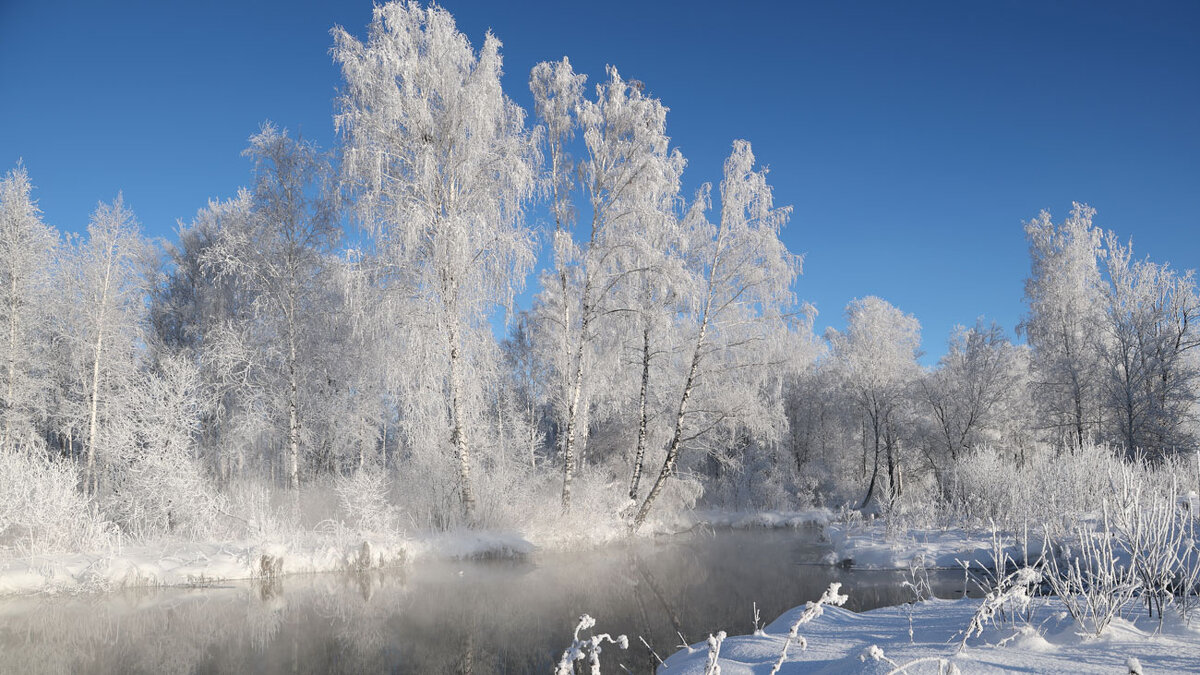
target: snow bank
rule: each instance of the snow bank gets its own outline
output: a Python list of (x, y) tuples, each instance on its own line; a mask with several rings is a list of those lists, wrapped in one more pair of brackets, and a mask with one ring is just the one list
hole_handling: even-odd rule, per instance
[[(926, 569), (961, 569), (961, 562), (969, 563), (973, 567), (992, 567), (992, 532), (957, 528), (943, 529), (911, 529), (902, 534), (889, 534), (882, 522), (868, 524), (836, 524), (826, 526), (825, 533), (832, 547), (825, 559), (826, 563), (875, 570), (907, 570), (914, 559), (923, 558)], [(1006, 536), (1007, 545), (1003, 548), (1011, 559), (1018, 562), (1026, 559), (1025, 547), (1015, 544), (1013, 536)], [(1041, 550), (1041, 540), (1030, 537), (1029, 554), (1035, 557)]]
[(833, 513), (827, 508), (815, 508), (799, 511), (724, 512), (720, 511), (697, 511), (692, 514), (691, 527), (702, 525), (736, 529), (764, 528), (769, 529), (799, 528), (813, 526), (827, 526), (833, 519)]
[[(1170, 621), (1161, 633), (1155, 634), (1157, 619), (1117, 620), (1101, 638), (1087, 641), (1075, 634), (1075, 625), (1057, 600), (1048, 600), (1036, 613), (1029, 626), (987, 628), (981, 637), (969, 639), (967, 648), (956, 654), (961, 635), (979, 604), (976, 599), (931, 600), (912, 606), (913, 640), (909, 641), (909, 606), (889, 607), (859, 614), (837, 607), (825, 607), (823, 615), (802, 627), (799, 635), (807, 641), (806, 650), (793, 643), (779, 673), (887, 673), (896, 667), (867, 655), (872, 645), (881, 648), (883, 656), (902, 665), (918, 659), (929, 659), (904, 671), (913, 675), (939, 672), (938, 659), (945, 659), (965, 673), (1045, 672), (1076, 673), (1124, 673), (1129, 659), (1137, 659), (1145, 672), (1200, 672), (1200, 630), (1186, 627), (1177, 619)], [(729, 637), (721, 644), (719, 664), (722, 675), (769, 673), (783, 649), (787, 631), (805, 609), (799, 606), (783, 614), (759, 635)], [(704, 673), (708, 652), (706, 642), (699, 642), (670, 656), (659, 672), (666, 674)]]
[(396, 567), (418, 559), (456, 559), (498, 557), (518, 557), (529, 554), (537, 547), (516, 533), (463, 530), (418, 538), (388, 537), (321, 536), (311, 532), (288, 541), (221, 543), (164, 542), (153, 546), (129, 546), (98, 554), (53, 555), (0, 559), (0, 595), (39, 593), (107, 591), (125, 587), (206, 585), (221, 581), (266, 578), (294, 574), (355, 571)]

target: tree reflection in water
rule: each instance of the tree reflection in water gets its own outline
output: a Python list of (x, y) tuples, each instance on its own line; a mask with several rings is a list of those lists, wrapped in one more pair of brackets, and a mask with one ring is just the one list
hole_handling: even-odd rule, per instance
[[(595, 550), (537, 553), (531, 559), (421, 563), (404, 570), (338, 575), (287, 576), (267, 583), (233, 582), (201, 588), (135, 589), (99, 596), (29, 597), (0, 600), (0, 671), (7, 673), (115, 673), (328, 672), (503, 673), (548, 672), (569, 642), (576, 619), (585, 612), (597, 618), (596, 631), (630, 636), (629, 652), (606, 649), (602, 661), (616, 672), (618, 662), (633, 672), (649, 672), (657, 662), (638, 638), (642, 638), (663, 658), (677, 649), (680, 634), (693, 643), (718, 630), (744, 634), (753, 630), (753, 603), (768, 621), (787, 609), (818, 597), (831, 581), (842, 581), (851, 597), (848, 607), (859, 610), (908, 601), (902, 573), (853, 571), (810, 564), (824, 552), (812, 532), (756, 530), (690, 534)], [(949, 597), (961, 589), (961, 574), (932, 575), (937, 593)]]

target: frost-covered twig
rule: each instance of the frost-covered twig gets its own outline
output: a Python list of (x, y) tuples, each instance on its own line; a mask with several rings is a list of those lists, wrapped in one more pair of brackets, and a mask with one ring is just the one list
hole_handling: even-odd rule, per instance
[(579, 621), (575, 629), (572, 645), (564, 651), (555, 671), (555, 675), (573, 675), (573, 663), (587, 658), (591, 675), (601, 675), (599, 656), (601, 652), (601, 645), (605, 642), (616, 645), (623, 650), (628, 648), (628, 638), (624, 635), (619, 635), (615, 640), (607, 633), (592, 636), (584, 641), (579, 638), (580, 631), (595, 627), (595, 619), (586, 614), (580, 616)]
[(923, 657), (901, 664), (887, 657), (882, 649), (876, 645), (872, 645), (859, 657), (861, 661), (865, 661), (868, 656), (876, 661), (886, 663), (894, 668), (886, 675), (900, 675), (908, 672), (908, 668), (927, 663), (938, 663), (938, 675), (959, 675), (960, 671), (956, 664), (943, 657)]
[(705, 675), (720, 675), (721, 670), (718, 662), (721, 645), (726, 637), (725, 631), (720, 631), (715, 635), (710, 634), (707, 640), (708, 652), (705, 668)]
[(661, 658), (643, 637), (639, 636), (639, 639), (653, 657), (657, 660), (660, 665), (665, 665), (664, 661)]
[(914, 593), (914, 600), (907, 605), (908, 631), (911, 644), (914, 640), (913, 613), (916, 604), (933, 596), (926, 566), (926, 560), (924, 554), (919, 554), (911, 560), (909, 568), (909, 577), (901, 584)]
[(1023, 567), (999, 579), (993, 589), (988, 592), (972, 617), (968, 627), (962, 632), (963, 636), (957, 651), (961, 652), (966, 647), (967, 639), (981, 635), (986, 624), (993, 620), (998, 613), (1002, 614), (1006, 607), (1013, 606), (1019, 610), (1027, 608), (1031, 600), (1030, 589), (1041, 581), (1042, 575), (1036, 568)]
[(839, 594), (841, 582), (832, 582), (829, 587), (816, 602), (807, 602), (805, 610), (790, 628), (780, 655), (769, 674), (776, 675), (785, 661), (790, 644), (794, 641), (798, 641), (802, 650), (807, 648), (806, 640), (797, 634), (800, 626), (810, 622), (823, 614), (823, 606), (827, 604), (841, 606), (848, 600), (848, 595)]

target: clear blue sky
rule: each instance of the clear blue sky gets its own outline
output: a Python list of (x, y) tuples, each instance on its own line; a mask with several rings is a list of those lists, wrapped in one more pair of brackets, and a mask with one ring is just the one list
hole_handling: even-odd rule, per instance
[[(718, 177), (732, 138), (747, 138), (770, 170), (778, 201), (796, 207), (785, 240), (808, 259), (797, 291), (820, 310), (819, 326), (840, 325), (842, 309), (851, 298), (878, 294), (922, 320), (928, 362), (942, 352), (950, 327), (986, 314), (1011, 330), (1020, 318), (1023, 281), (1029, 267), (1021, 223), (1046, 207), (1060, 220), (1075, 199), (1099, 208), (1098, 224), (1134, 238), (1138, 252), (1188, 269), (1200, 265), (1200, 3), (1000, 2), (651, 3), (639, 2), (447, 2), (461, 28), (477, 46), (489, 27), (504, 41), (507, 92), (528, 108), (527, 73), (536, 62), (566, 56), (595, 83), (610, 62), (669, 105), (668, 130), (689, 161), (688, 188)], [(332, 100), (341, 79), (329, 56), (329, 27), (340, 23), (361, 37), (371, 16), (371, 2), (60, 2), (0, 0), (0, 171), (24, 157), (47, 221), (64, 230), (82, 230), (92, 208), (122, 191), (149, 234), (170, 237), (177, 219), (189, 219), (209, 198), (230, 196), (248, 177), (249, 165), (238, 153), (262, 120), (270, 119), (327, 147), (333, 143)]]

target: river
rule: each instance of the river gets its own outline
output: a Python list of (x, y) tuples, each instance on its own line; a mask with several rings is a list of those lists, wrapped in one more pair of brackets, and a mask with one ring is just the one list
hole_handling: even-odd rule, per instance
[[(702, 641), (710, 632), (747, 633), (754, 629), (754, 606), (764, 626), (785, 610), (818, 597), (831, 581), (842, 581), (850, 609), (863, 610), (910, 601), (913, 593), (902, 585), (907, 573), (851, 570), (815, 564), (825, 552), (815, 530), (716, 530), (640, 541), (593, 550), (538, 552), (522, 560), (419, 562), (405, 569), (367, 573), (286, 576), (273, 582), (229, 582), (201, 588), (132, 589), (101, 595), (0, 598), (0, 673), (548, 673), (569, 643), (578, 617), (585, 612), (598, 620), (592, 632), (629, 635), (629, 650), (608, 646), (601, 655), (605, 673), (647, 673), (683, 643)], [(931, 573), (935, 593), (946, 598), (962, 593), (962, 573)]]

